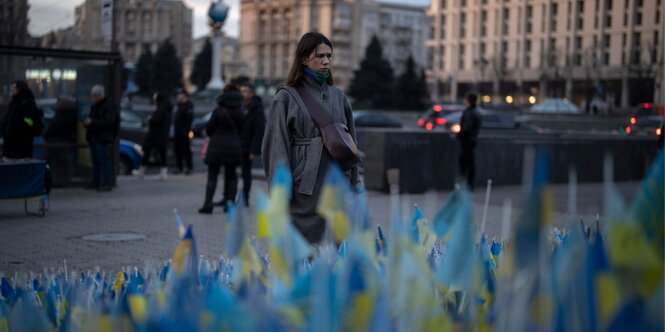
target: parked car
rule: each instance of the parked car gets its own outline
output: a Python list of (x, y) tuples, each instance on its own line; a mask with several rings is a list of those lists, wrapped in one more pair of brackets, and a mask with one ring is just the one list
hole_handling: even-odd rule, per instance
[(353, 111), (353, 118), (355, 127), (361, 127), (384, 128), (401, 128), (402, 126), (401, 122), (394, 117), (385, 113), (377, 111), (370, 111), (360, 110), (358, 111)]
[(661, 104), (647, 103), (642, 103), (635, 108), (632, 113), (624, 132), (628, 135), (652, 135), (659, 136), (663, 135), (662, 131), (665, 115), (665, 105)]
[[(522, 123), (516, 120), (514, 116), (508, 114), (486, 110), (479, 107), (479, 112), (481, 116), (481, 129), (498, 130), (524, 130), (532, 132), (538, 132), (537, 128), (527, 124)], [(459, 133), (461, 129), (460, 123), (463, 112), (457, 112), (443, 117), (445, 123), (441, 126), (445, 130), (455, 133)]]
[(123, 139), (119, 139), (119, 156), (117, 172), (118, 175), (130, 175), (133, 169), (138, 169), (141, 165), (143, 156), (143, 152), (142, 148), (139, 144)]
[[(192, 129), (193, 137), (204, 137), (205, 135), (205, 128), (212, 115), (213, 112), (211, 111), (202, 116), (195, 119), (194, 120), (192, 124)], [(192, 135), (189, 136), (192, 137)]]
[(418, 127), (424, 128), (428, 130), (432, 130), (438, 126), (442, 126), (446, 124), (446, 120), (444, 119), (447, 115), (460, 112), (464, 110), (466, 106), (459, 104), (435, 104), (425, 112), (418, 120)]
[(532, 113), (562, 114), (582, 114), (583, 112), (580, 108), (573, 104), (565, 100), (561, 99), (548, 99), (540, 103), (532, 106), (529, 111)]

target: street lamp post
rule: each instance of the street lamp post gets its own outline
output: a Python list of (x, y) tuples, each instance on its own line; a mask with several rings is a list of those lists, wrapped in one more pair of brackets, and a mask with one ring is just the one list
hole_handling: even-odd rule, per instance
[(212, 68), (211, 79), (205, 88), (208, 90), (220, 91), (224, 87), (224, 83), (222, 75), (222, 66), (221, 55), (223, 31), (222, 30), (223, 26), (228, 14), (229, 7), (223, 3), (223, 0), (220, 0), (215, 2), (211, 2), (208, 12), (208, 14), (210, 21), (211, 33), (213, 41), (213, 64)]

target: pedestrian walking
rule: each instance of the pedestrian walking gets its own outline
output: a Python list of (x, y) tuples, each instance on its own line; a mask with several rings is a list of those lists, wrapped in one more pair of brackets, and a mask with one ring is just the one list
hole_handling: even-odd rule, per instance
[(174, 118), (174, 149), (176, 158), (177, 166), (176, 174), (183, 173), (188, 175), (191, 174), (193, 166), (192, 159), (192, 155), (189, 136), (194, 116), (194, 108), (193, 104), (189, 99), (189, 95), (185, 89), (180, 89), (177, 93), (177, 107)]
[(153, 150), (157, 152), (161, 168), (158, 177), (160, 179), (167, 179), (167, 150), (170, 130), (172, 119), (172, 105), (168, 94), (161, 92), (156, 92), (153, 97), (156, 107), (149, 119), (149, 125), (148, 132), (144, 140), (142, 148), (144, 153), (142, 161), (142, 165), (135, 173), (141, 179), (143, 178)]
[[(291, 169), (293, 181), (293, 190), (290, 203), (290, 211), (294, 225), (310, 243), (315, 244), (322, 240), (325, 229), (325, 220), (315, 212), (325, 175), (333, 161), (329, 151), (324, 148), (324, 142), (319, 129), (312, 119), (298, 89), (309, 94), (306, 98), (313, 99), (334, 122), (345, 125), (354, 141), (356, 141), (351, 104), (341, 89), (333, 85), (333, 75), (331, 69), (331, 59), (333, 55), (333, 46), (330, 40), (321, 33), (309, 32), (300, 39), (290, 71), (287, 82), (281, 85), (272, 102), (262, 146), (262, 159), (266, 175), (271, 181), (279, 164), (286, 163)], [(345, 171), (352, 185), (359, 186), (358, 166), (356, 165)]]
[(116, 139), (119, 132), (119, 124), (120, 122), (119, 113), (116, 108), (106, 97), (104, 86), (100, 85), (94, 85), (91, 90), (91, 97), (93, 101), (89, 115), (83, 122), (87, 129), (86, 134), (86, 138), (89, 143), (93, 168), (93, 182), (88, 188), (104, 192), (112, 190), (112, 181), (111, 148)]
[(240, 136), (240, 130), (243, 126), (244, 116), (241, 109), (242, 103), (242, 96), (236, 87), (229, 85), (221, 95), (216, 98), (217, 107), (213, 110), (213, 114), (206, 126), (206, 132), (209, 137), (209, 141), (204, 161), (208, 169), (208, 173), (204, 204), (198, 211), (203, 214), (210, 214), (213, 210), (213, 199), (217, 185), (217, 179), (221, 168), (224, 167), (224, 182), (223, 199), (219, 204), (224, 206), (224, 212), (228, 210), (228, 205), (234, 203), (237, 193), (238, 180), (236, 170), (242, 159), (242, 150)]
[(2, 157), (12, 159), (33, 158), (33, 140), (35, 136), (41, 135), (43, 128), (43, 113), (36, 105), (34, 95), (25, 81), (17, 80), (11, 83), (11, 90), (12, 96), (2, 124), (3, 146), (3, 150)]
[(465, 106), (460, 123), (460, 131), (457, 136), (460, 143), (459, 168), (459, 174), (467, 183), (469, 190), (473, 191), (474, 187), (475, 167), (475, 156), (474, 151), (477, 143), (477, 139), (481, 125), (481, 117), (477, 107), (478, 94), (470, 93), (465, 96)]
[(254, 159), (259, 157), (261, 153), (261, 146), (263, 138), (265, 126), (265, 117), (263, 103), (262, 99), (255, 95), (255, 90), (252, 84), (246, 83), (241, 85), (240, 90), (243, 97), (243, 109), (245, 116), (245, 120), (241, 132), (242, 154), (242, 161), (241, 166), (243, 182), (243, 191), (245, 204), (249, 207), (252, 176), (251, 170)]

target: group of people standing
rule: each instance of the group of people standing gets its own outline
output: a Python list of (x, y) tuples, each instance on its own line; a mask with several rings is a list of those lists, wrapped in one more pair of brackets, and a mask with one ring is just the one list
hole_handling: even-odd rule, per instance
[[(228, 208), (228, 204), (236, 202), (238, 190), (237, 167), (241, 165), (241, 173), (243, 181), (242, 193), (240, 197), (247, 207), (250, 202), (250, 194), (252, 178), (251, 170), (254, 159), (260, 155), (265, 123), (265, 118), (262, 100), (255, 95), (254, 88), (251, 84), (243, 84), (239, 87), (235, 85), (227, 85), (215, 101), (217, 106), (213, 111), (210, 119), (205, 128), (209, 141), (204, 160), (208, 169), (208, 175), (204, 203), (199, 212), (205, 214), (212, 213), (214, 206), (222, 206), (225, 212)], [(212, 202), (217, 186), (217, 180), (222, 166), (224, 170), (224, 181), (223, 198), (217, 202)]]

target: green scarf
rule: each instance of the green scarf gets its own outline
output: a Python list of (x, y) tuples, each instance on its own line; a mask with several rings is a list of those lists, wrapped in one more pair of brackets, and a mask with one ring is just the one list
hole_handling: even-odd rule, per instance
[(312, 71), (309, 67), (305, 67), (305, 72), (309, 74), (311, 76), (320, 84), (322, 84), (327, 81), (330, 75), (328, 71), (324, 73), (316, 72)]

